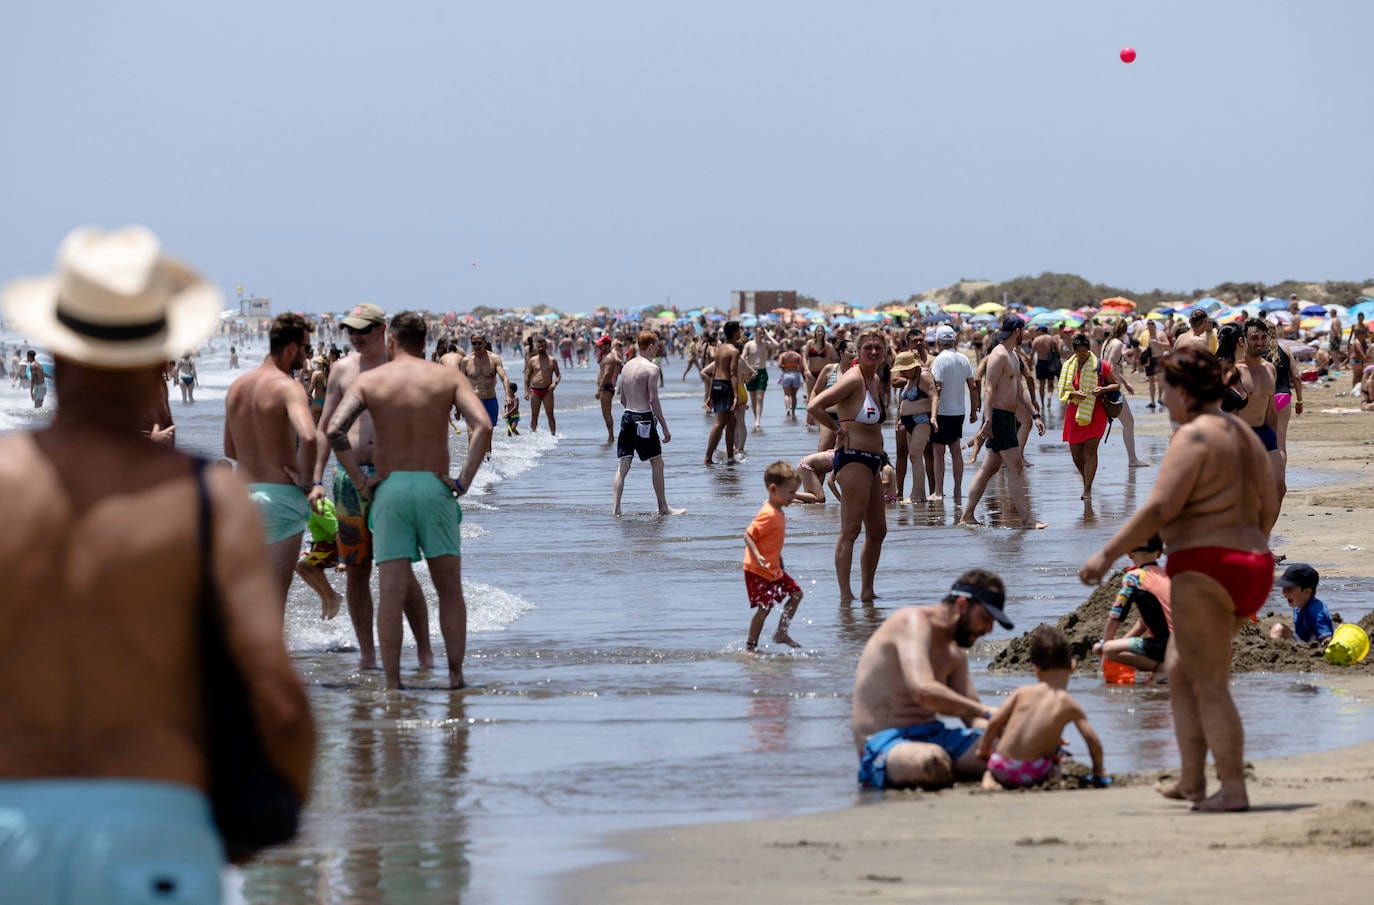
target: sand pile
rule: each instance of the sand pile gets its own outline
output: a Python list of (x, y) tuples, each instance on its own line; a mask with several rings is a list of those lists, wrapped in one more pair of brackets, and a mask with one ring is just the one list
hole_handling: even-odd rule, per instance
[[(1268, 637), (1269, 628), (1282, 616), (1287, 621), (1288, 612), (1271, 611), (1257, 623), (1246, 623), (1236, 635), (1233, 665), (1234, 672), (1308, 672), (1337, 673), (1354, 671), (1374, 673), (1374, 653), (1358, 664), (1347, 667), (1332, 666), (1324, 658), (1322, 648), (1315, 645), (1302, 645), (1284, 640), (1273, 640)], [(1119, 570), (1107, 578), (1078, 608), (1060, 618), (1055, 624), (1068, 637), (1072, 651), (1079, 661), (1078, 673), (1099, 674), (1101, 660), (1091, 652), (1092, 645), (1100, 639), (1124, 572)], [(1035, 627), (1031, 625), (1026, 633), (1008, 642), (991, 660), (988, 670), (998, 672), (1029, 672), (1033, 669), (1029, 659), (1030, 636)], [(1356, 623), (1374, 637), (1374, 611)], [(1118, 630), (1118, 635), (1124, 634), (1136, 617), (1133, 610)]]

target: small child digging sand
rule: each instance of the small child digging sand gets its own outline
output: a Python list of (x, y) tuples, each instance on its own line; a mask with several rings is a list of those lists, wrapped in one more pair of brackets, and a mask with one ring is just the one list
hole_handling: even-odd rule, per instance
[(1038, 785), (1057, 772), (1062, 730), (1072, 721), (1088, 747), (1092, 762), (1092, 783), (1098, 787), (1111, 783), (1103, 772), (1103, 755), (1101, 742), (1080, 707), (1066, 690), (1074, 662), (1066, 636), (1056, 628), (1041, 624), (1031, 635), (1030, 656), (1038, 682), (1018, 689), (995, 711), (979, 744), (977, 755), (989, 764), (981, 782), (984, 789), (1021, 788)]
[(785, 534), (785, 517), (783, 510), (794, 498), (801, 481), (792, 465), (784, 461), (777, 461), (768, 466), (763, 473), (769, 496), (747, 529), (745, 535), (746, 550), (743, 561), (744, 575), (750, 606), (756, 610), (750, 624), (746, 649), (751, 652), (756, 651), (759, 637), (767, 617), (773, 606), (781, 600), (786, 602), (773, 638), (774, 642), (794, 647), (802, 646), (790, 637), (788, 628), (804, 594), (795, 581), (783, 570), (781, 553)]

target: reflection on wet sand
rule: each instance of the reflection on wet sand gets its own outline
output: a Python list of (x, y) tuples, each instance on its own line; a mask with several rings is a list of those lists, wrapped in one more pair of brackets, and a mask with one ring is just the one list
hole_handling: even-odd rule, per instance
[[(248, 902), (385, 903), (389, 905), (421, 905), (460, 902), (472, 876), (469, 860), (470, 831), (466, 817), (456, 807), (468, 769), (468, 726), (463, 695), (407, 696), (313, 688), (316, 708), (338, 712), (339, 720), (322, 724), (315, 788), (303, 831), (292, 846), (271, 850), (248, 871), (243, 893)], [(334, 699), (346, 693), (346, 704)]]

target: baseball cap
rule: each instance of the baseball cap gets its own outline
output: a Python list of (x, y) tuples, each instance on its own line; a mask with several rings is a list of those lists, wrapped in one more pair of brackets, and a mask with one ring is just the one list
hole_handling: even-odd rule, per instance
[(1014, 334), (1016, 330), (1024, 327), (1025, 321), (1017, 315), (1009, 315), (1003, 319), (1000, 334), (1000, 339), (1005, 340)]
[(1278, 582), (1280, 587), (1294, 587), (1308, 589), (1314, 589), (1318, 586), (1319, 580), (1318, 572), (1308, 564), (1294, 564), (1289, 565)]
[(953, 328), (948, 325), (940, 325), (936, 331), (936, 341), (941, 344), (953, 344), (956, 339), (956, 334)]
[(951, 586), (951, 593), (965, 597), (982, 605), (995, 620), (1004, 628), (1010, 630), (1015, 628), (1004, 612), (1005, 598), (1003, 594), (991, 588), (982, 588), (967, 584), (956, 582)]
[(1199, 308), (1195, 308), (1190, 314), (1189, 319), (1191, 321), (1196, 321), (1206, 319), (1207, 315), (1203, 309)]
[(355, 306), (341, 322), (345, 327), (357, 330), (364, 330), (374, 325), (385, 325), (385, 313), (381, 307), (368, 303), (363, 303)]

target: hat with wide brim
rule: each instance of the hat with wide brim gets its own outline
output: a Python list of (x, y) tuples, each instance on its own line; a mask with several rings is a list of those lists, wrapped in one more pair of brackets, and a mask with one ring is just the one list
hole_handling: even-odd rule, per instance
[(0, 307), (12, 327), (56, 356), (94, 367), (114, 369), (134, 368), (175, 359), (211, 335), (219, 322), (223, 304), (222, 293), (187, 266), (163, 255), (157, 238), (148, 228), (133, 226), (110, 233), (95, 227), (80, 227), (69, 234), (58, 248), (55, 275), (15, 280), (0, 293)]

